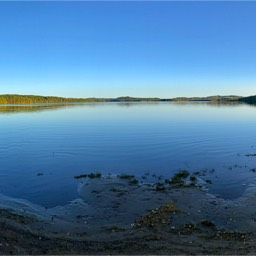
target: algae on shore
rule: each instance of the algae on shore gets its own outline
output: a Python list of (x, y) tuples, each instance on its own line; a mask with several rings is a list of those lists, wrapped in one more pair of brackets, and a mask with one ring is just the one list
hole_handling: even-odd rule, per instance
[(151, 210), (145, 215), (136, 220), (133, 226), (133, 227), (137, 228), (144, 227), (148, 227), (152, 228), (157, 226), (161, 224), (165, 224), (169, 223), (170, 219), (170, 215), (173, 214), (177, 213), (180, 211), (173, 205), (175, 204), (171, 201), (165, 205), (161, 206), (158, 208)]
[[(129, 184), (130, 178), (110, 177), (101, 176), (95, 179), (86, 176), (79, 183), (79, 194), (82, 198), (74, 200), (67, 205), (48, 209), (28, 203), (6, 197), (1, 197), (0, 204), (2, 209), (0, 219), (0, 244), (4, 244), (0, 248), (0, 253), (13, 254), (81, 254), (132, 254), (136, 253), (153, 254), (178, 254), (233, 253), (240, 248), (240, 253), (248, 253), (256, 249), (255, 220), (255, 210), (254, 203), (256, 187), (251, 186), (243, 196), (234, 200), (225, 200), (210, 194), (196, 186), (192, 187), (184, 186), (177, 187), (172, 183), (148, 184), (138, 183), (133, 185)], [(191, 182), (192, 175), (184, 173), (179, 179)], [(164, 190), (158, 188), (163, 185)]]

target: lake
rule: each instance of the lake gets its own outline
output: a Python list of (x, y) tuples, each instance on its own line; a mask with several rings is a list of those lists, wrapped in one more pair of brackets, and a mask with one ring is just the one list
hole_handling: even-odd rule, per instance
[(100, 171), (103, 175), (124, 173), (133, 174), (140, 179), (146, 172), (151, 182), (163, 178), (169, 178), (179, 170), (185, 169), (192, 173), (198, 171), (203, 172), (202, 180), (210, 180), (206, 186), (209, 193), (217, 194), (226, 199), (233, 199), (242, 195), (245, 189), (252, 185), (256, 184), (256, 174), (253, 170), (256, 166), (256, 157), (247, 155), (256, 153), (256, 107), (243, 104), (215, 104), (204, 102), (171, 103), (167, 102), (142, 102), (138, 103), (90, 103), (86, 104), (19, 106), (1, 105), (0, 110), (0, 193), (12, 197), (26, 199), (34, 203), (49, 207), (64, 205), (68, 202), (78, 197), (78, 187), (80, 182), (73, 177), (85, 173)]

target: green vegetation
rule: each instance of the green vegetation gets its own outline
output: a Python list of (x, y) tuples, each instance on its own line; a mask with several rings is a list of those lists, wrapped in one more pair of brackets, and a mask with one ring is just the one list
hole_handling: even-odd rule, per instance
[(87, 177), (92, 179), (93, 178), (100, 178), (101, 177), (101, 173), (97, 172), (95, 173), (91, 173), (87, 175)]
[(196, 181), (196, 179), (197, 179), (195, 175), (191, 175), (193, 176), (190, 176), (190, 180), (192, 181)]
[(104, 99), (96, 98), (68, 98), (49, 96), (44, 96), (26, 95), (6, 94), (4, 95), (0, 95), (0, 104), (31, 104), (50, 103), (63, 103), (82, 102), (102, 102), (106, 101)]
[(174, 184), (179, 185), (183, 185), (184, 183), (184, 179), (188, 177), (189, 176), (189, 172), (185, 170), (182, 170), (178, 172), (179, 173), (174, 174), (173, 178), (171, 179), (171, 183)]
[(255, 153), (251, 154), (247, 154), (244, 156), (251, 157), (255, 157), (256, 155)]
[(117, 102), (124, 102), (128, 101), (131, 102), (146, 101), (159, 101), (162, 99), (158, 98), (142, 98), (134, 97), (126, 96), (124, 97), (119, 97), (115, 99), (110, 99), (110, 101)]
[(239, 102), (256, 103), (256, 96), (244, 97), (229, 95), (231, 96), (220, 96), (198, 97), (180, 97), (176, 98), (162, 99), (154, 97), (150, 98), (146, 97), (145, 98), (125, 96), (124, 97), (110, 98), (69, 98), (50, 96), (23, 95), (13, 94), (5, 94), (0, 96), (0, 104), (38, 104), (59, 103), (92, 102), (130, 102), (151, 101), (155, 102), (168, 101), (180, 102), (189, 101), (205, 101), (219, 103), (232, 102), (237, 103)]
[(95, 173), (85, 174), (77, 175), (79, 176), (74, 176), (75, 179), (88, 178), (92, 178), (90, 179), (96, 178), (100, 178), (101, 177), (101, 173), (97, 172)]
[(253, 96), (245, 97), (240, 98), (239, 101), (244, 102), (250, 104), (256, 104), (256, 95)]
[(165, 191), (166, 189), (166, 188), (163, 183), (156, 183), (156, 188), (155, 186), (156, 191)]
[(150, 228), (154, 228), (160, 225), (168, 225), (170, 222), (170, 215), (175, 214), (180, 212), (175, 206), (173, 202), (171, 201), (165, 205), (161, 206), (158, 208), (150, 210), (147, 214), (143, 216), (136, 220), (133, 226), (133, 228), (140, 228), (145, 227)]
[(242, 97), (238, 96), (231, 95), (229, 96), (222, 96), (216, 95), (218, 96), (201, 97), (183, 97), (173, 98), (172, 101), (202, 101), (219, 102), (233, 102), (237, 101)]
[(136, 184), (138, 183), (138, 179), (136, 179), (134, 175), (124, 174), (122, 174), (118, 176), (120, 179), (125, 179), (129, 180), (129, 184), (131, 185)]
[(138, 184), (138, 179), (134, 178), (133, 178), (129, 180), (129, 184), (132, 185)]
[(82, 175), (74, 176), (75, 179), (77, 179), (85, 178), (89, 175), (87, 174), (80, 174)]
[(135, 177), (134, 175), (124, 174), (120, 174), (118, 177), (121, 179), (131, 179)]
[(166, 188), (164, 184), (168, 184), (172, 187), (181, 188), (185, 188), (183, 187), (189, 188), (200, 187), (199, 183), (198, 185), (197, 183), (197, 179), (196, 175), (200, 175), (200, 172), (195, 173), (194, 172), (192, 176), (187, 170), (181, 170), (177, 172), (176, 172), (171, 179), (165, 179), (164, 183), (158, 183), (158, 187), (156, 187), (156, 190), (161, 191), (159, 190), (164, 190), (164, 188)]
[(147, 101), (160, 101), (160, 99), (158, 98), (143, 98), (133, 97), (125, 96), (127, 97), (109, 98), (66, 98), (62, 97), (46, 96), (24, 95), (10, 94), (6, 94), (4, 95), (0, 95), (0, 104), (30, 104), (61, 103), (65, 103), (86, 102), (126, 102)]

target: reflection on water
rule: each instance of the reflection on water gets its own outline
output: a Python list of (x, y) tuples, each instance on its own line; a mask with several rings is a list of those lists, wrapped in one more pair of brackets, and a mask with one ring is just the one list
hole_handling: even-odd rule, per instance
[[(32, 104), (28, 105), (26, 104), (22, 105), (0, 104), (0, 113), (4, 114), (5, 113), (29, 112), (41, 111), (46, 110), (53, 110), (63, 108), (67, 108), (81, 106), (93, 107), (107, 105), (111, 104), (120, 107), (133, 107), (145, 105), (156, 105), (163, 104), (162, 102), (124, 102), (114, 103), (116, 102), (110, 103), (103, 102), (101, 103), (59, 103), (37, 104)], [(244, 105), (244, 103), (234, 102), (213, 102), (215, 101), (209, 102), (205, 101), (189, 102), (182, 102), (176, 101), (178, 102), (165, 102), (164, 104), (181, 105), (185, 105), (185, 106), (193, 104), (193, 105), (198, 106), (204, 105), (211, 106), (227, 107), (231, 106), (235, 106), (239, 107), (240, 105)], [(249, 105), (255, 107), (256, 105)]]
[(48, 110), (54, 110), (62, 108), (75, 106), (78, 104), (39, 104), (35, 105), (0, 105), (0, 112), (1, 114), (5, 114), (21, 112), (32, 112)]
[[(78, 197), (77, 189), (79, 182), (72, 177), (81, 173), (99, 171), (104, 174), (132, 173), (140, 178), (146, 173), (150, 173), (149, 180), (155, 181), (160, 176), (168, 178), (172, 176), (174, 172), (180, 169), (187, 169), (190, 173), (199, 171), (203, 174), (199, 177), (207, 186), (211, 192), (219, 194), (226, 198), (236, 198), (251, 184), (255, 184), (256, 174), (252, 171), (256, 166), (256, 157), (248, 157), (244, 155), (256, 153), (255, 134), (256, 127), (255, 108), (244, 104), (216, 104), (205, 102), (143, 102), (127, 103), (95, 103), (32, 105), (15, 106), (5, 105), (0, 105), (0, 193), (29, 200), (47, 206), (61, 204)], [(212, 185), (205, 180), (211, 180)]]

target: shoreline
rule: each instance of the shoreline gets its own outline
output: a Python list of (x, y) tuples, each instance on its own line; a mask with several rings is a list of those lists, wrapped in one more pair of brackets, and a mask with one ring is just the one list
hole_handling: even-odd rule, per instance
[(153, 184), (146, 184), (130, 183), (130, 177), (126, 178), (114, 177), (82, 178), (79, 194), (81, 198), (74, 200), (67, 205), (47, 209), (24, 200), (12, 199), (3, 195), (0, 199), (0, 254), (177, 254), (243, 254), (254, 253), (256, 249), (256, 214), (254, 210), (254, 200), (256, 193), (256, 187), (249, 187), (241, 197), (234, 200), (225, 200), (209, 193), (199, 186), (192, 186), (187, 182), (188, 177), (182, 176), (179, 181), (187, 181), (183, 183), (177, 183)]
[(10, 94), (0, 94), (0, 104), (23, 104), (46, 103), (62, 103), (91, 102), (150, 102), (185, 102), (192, 101), (196, 102), (198, 101), (226, 103), (227, 102), (246, 102), (251, 103), (255, 102), (255, 96), (244, 97), (235, 95), (231, 95), (225, 96), (218, 95), (202, 97), (178, 97), (170, 98), (148, 97), (138, 97), (124, 96), (113, 98), (112, 97), (108, 98), (98, 98), (94, 97), (86, 98), (70, 98), (54, 96), (29, 95)]

